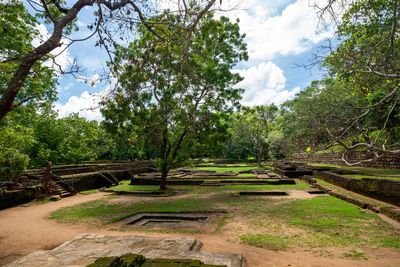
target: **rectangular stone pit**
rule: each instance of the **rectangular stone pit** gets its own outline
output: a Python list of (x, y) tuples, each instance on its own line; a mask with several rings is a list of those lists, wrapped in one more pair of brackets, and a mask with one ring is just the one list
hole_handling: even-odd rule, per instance
[(286, 192), (284, 191), (240, 191), (236, 193), (238, 194), (236, 195), (241, 196), (286, 196), (290, 195)]
[(307, 193), (312, 194), (326, 194), (326, 192), (322, 190), (308, 190)]
[(208, 224), (212, 223), (213, 219), (217, 217), (218, 213), (140, 213), (133, 216), (127, 218), (122, 221), (124, 227), (130, 227), (157, 228), (180, 229), (200, 230), (201, 229)]

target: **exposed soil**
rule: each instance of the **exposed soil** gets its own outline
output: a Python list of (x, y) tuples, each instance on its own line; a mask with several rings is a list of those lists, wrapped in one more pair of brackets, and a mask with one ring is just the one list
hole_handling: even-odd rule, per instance
[[(115, 235), (139, 235), (162, 236), (190, 236), (196, 238), (204, 244), (201, 250), (223, 253), (242, 253), (247, 259), (249, 267), (270, 266), (300, 266), (304, 267), (331, 266), (400, 266), (400, 252), (388, 249), (365, 250), (359, 251), (364, 253), (369, 260), (361, 260), (347, 259), (342, 256), (343, 251), (335, 248), (305, 253), (303, 249), (292, 249), (288, 251), (272, 251), (260, 248), (252, 247), (231, 239), (233, 234), (228, 231), (216, 234), (151, 233), (134, 231), (120, 232), (109, 230), (110, 226), (101, 228), (78, 224), (60, 224), (46, 218), (52, 212), (61, 208), (104, 197), (108, 193), (98, 193), (90, 195), (78, 195), (66, 198), (60, 201), (41, 204), (37, 203), (6, 209), (0, 211), (0, 265), (8, 263), (33, 251), (51, 249), (83, 233), (91, 233)], [(125, 197), (112, 200), (132, 202), (152, 199), (148, 197)], [(302, 197), (314, 197), (308, 194)]]

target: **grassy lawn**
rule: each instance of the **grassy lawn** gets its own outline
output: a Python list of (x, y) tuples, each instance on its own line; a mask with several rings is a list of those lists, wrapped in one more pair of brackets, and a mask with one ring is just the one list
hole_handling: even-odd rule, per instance
[(267, 167), (261, 166), (262, 167), (256, 166), (245, 166), (241, 167), (203, 167), (196, 167), (192, 169), (195, 170), (203, 170), (221, 172), (226, 172), (230, 171), (234, 172), (245, 171), (249, 171), (255, 169), (264, 169)]
[[(291, 189), (306, 190), (311, 188), (309, 185), (301, 181), (296, 181), (297, 184), (291, 185), (229, 185), (225, 185), (213, 187), (203, 186), (190, 186), (186, 185), (178, 186), (169, 186), (169, 188), (179, 191), (184, 191), (187, 193), (201, 194), (205, 194), (210, 192), (231, 191), (259, 190), (287, 190)], [(159, 185), (131, 185), (124, 183), (126, 181), (121, 181), (119, 186), (110, 187), (109, 189), (117, 191), (155, 191), (159, 189)], [(219, 181), (222, 179), (214, 179), (215, 181)], [(206, 181), (213, 181), (213, 178)], [(228, 179), (231, 180), (241, 180), (239, 179)], [(254, 179), (255, 181), (259, 181), (259, 179)], [(194, 178), (189, 180), (195, 180)]]
[(252, 173), (241, 173), (236, 176), (237, 177), (254, 177), (256, 176)]
[(350, 191), (345, 190), (339, 187), (333, 185), (320, 179), (316, 179), (318, 183), (319, 184), (327, 187), (330, 189), (335, 191), (335, 192), (350, 196), (356, 199), (358, 199), (370, 204), (382, 207), (387, 207), (391, 205), (386, 205), (380, 202), (374, 200), (370, 198), (364, 197), (358, 194), (354, 193)]
[(82, 194), (87, 195), (93, 194), (98, 192), (97, 189), (94, 189), (92, 190), (81, 191), (78, 193)]
[(343, 175), (343, 176), (356, 179), (368, 178), (372, 178), (385, 179), (396, 180), (400, 181), (400, 177), (396, 177), (380, 176), (363, 175), (361, 174), (347, 174)]
[[(235, 185), (212, 187), (205, 187), (185, 186), (192, 193), (184, 198), (145, 201), (128, 204), (105, 198), (57, 210), (51, 214), (49, 218), (62, 222), (76, 222), (103, 226), (140, 212), (196, 212), (227, 211), (226, 215), (217, 225), (218, 232), (223, 235), (225, 230), (229, 230), (229, 239), (244, 242), (250, 245), (275, 250), (281, 250), (298, 247), (308, 250), (319, 249), (329, 247), (339, 247), (353, 250), (347, 251), (348, 257), (361, 257), (355, 249), (360, 248), (374, 248), (383, 247), (400, 249), (400, 231), (393, 228), (381, 219), (376, 214), (364, 212), (356, 206), (330, 196), (320, 196), (309, 199), (295, 199), (255, 197), (230, 197), (230, 191), (238, 190), (309, 189), (303, 182), (296, 185), (264, 186), (256, 186)], [(150, 186), (141, 186), (142, 189), (153, 188)], [(158, 231), (153, 228), (148, 231)], [(203, 195), (210, 192), (214, 194)]]
[(375, 174), (397, 175), (400, 175), (400, 170), (386, 169), (378, 169), (368, 168), (358, 167), (344, 166), (331, 164), (313, 163), (308, 163), (308, 165), (315, 166), (329, 167), (333, 167), (340, 168), (346, 170), (346, 169), (351, 170), (356, 170), (364, 172), (370, 174), (374, 175)]
[(121, 191), (155, 191), (159, 189), (159, 186), (157, 185), (135, 185), (123, 184), (119, 184), (121, 185), (111, 187), (109, 188), (110, 190)]
[(288, 190), (292, 189), (305, 190), (312, 188), (310, 186), (302, 182), (297, 181), (296, 180), (297, 184), (291, 185), (227, 185), (209, 188), (209, 190), (213, 191), (213, 192), (230, 190), (231, 191), (235, 191), (256, 190)]
[(352, 247), (367, 248), (386, 247), (400, 249), (400, 231), (394, 229), (379, 218), (376, 214), (364, 212), (357, 207), (341, 200), (328, 196), (321, 196), (311, 199), (295, 200), (275, 205), (262, 211), (267, 216), (263, 217), (256, 217), (258, 214), (251, 219), (249, 225), (253, 227), (265, 231), (262, 233), (249, 233), (240, 235), (241, 240), (253, 246), (264, 247), (274, 250), (279, 250), (291, 247), (316, 248), (331, 247)]
[(50, 219), (54, 219), (58, 222), (77, 222), (98, 225), (103, 225), (108, 224), (141, 212), (201, 212), (210, 211), (213, 206), (210, 201), (202, 201), (191, 199), (183, 199), (172, 201), (138, 202), (130, 204), (112, 202), (106, 199), (100, 199), (61, 209), (54, 212), (49, 216)]

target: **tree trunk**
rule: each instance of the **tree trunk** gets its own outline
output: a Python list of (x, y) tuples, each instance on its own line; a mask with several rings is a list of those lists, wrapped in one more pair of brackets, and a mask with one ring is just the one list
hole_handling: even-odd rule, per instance
[(262, 159), (263, 152), (262, 148), (261, 147), (258, 151), (257, 160), (258, 165), (260, 168)]
[(16, 70), (10, 83), (0, 99), (0, 122), (5, 116), (5, 115), (19, 105), (14, 103), (15, 98), (22, 87), (26, 78), (29, 74), (32, 66), (38, 61), (54, 49), (60, 46), (60, 42), (63, 35), (63, 31), (66, 25), (74, 20), (82, 8), (86, 6), (92, 6), (95, 1), (93, 0), (79, 0), (65, 15), (53, 23), (54, 30), (50, 38), (27, 55), (23, 57), (21, 63)]
[(164, 161), (162, 165), (161, 176), (160, 187), (160, 191), (165, 191), (167, 190), (166, 181), (166, 180), (169, 170), (168, 170), (166, 161), (164, 159)]

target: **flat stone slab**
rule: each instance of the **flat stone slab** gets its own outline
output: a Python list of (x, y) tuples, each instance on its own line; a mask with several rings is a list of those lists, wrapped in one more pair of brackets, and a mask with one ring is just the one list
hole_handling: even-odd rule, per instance
[(225, 254), (200, 251), (202, 243), (194, 238), (182, 237), (166, 238), (162, 238), (143, 236), (111, 236), (91, 234), (80, 235), (52, 250), (34, 252), (7, 265), (9, 267), (19, 267), (24, 266), (28, 267), (45, 266), (52, 267), (60, 266), (83, 267), (94, 262), (98, 258), (116, 256), (121, 256), (130, 253), (135, 254), (139, 254), (151, 259), (159, 258), (172, 259), (186, 259), (199, 260), (205, 264), (220, 265), (225, 265), (228, 267), (246, 267), (246, 259), (240, 254)]

